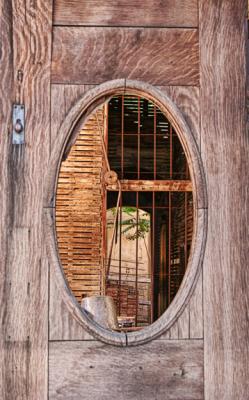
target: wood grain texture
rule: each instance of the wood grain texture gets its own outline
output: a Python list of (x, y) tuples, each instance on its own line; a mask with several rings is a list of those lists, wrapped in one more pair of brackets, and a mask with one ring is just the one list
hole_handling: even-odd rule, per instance
[(80, 97), (82, 97), (86, 91), (93, 87), (90, 85), (56, 85), (52, 84), (51, 87), (51, 150), (54, 146), (59, 134), (60, 134), (59, 129), (66, 115), (70, 109)]
[(56, 340), (92, 340), (92, 336), (87, 333), (83, 328), (72, 316), (62, 298), (60, 289), (56, 286), (56, 280), (54, 274), (50, 274), (50, 292), (49, 315), (49, 340), (55, 341)]
[(136, 79), (158, 85), (199, 85), (199, 55), (197, 30), (193, 29), (122, 28), (68, 27), (55, 27), (53, 31), (52, 81), (56, 83), (85, 84), (96, 84), (117, 78), (123, 78)]
[(203, 274), (202, 269), (195, 288), (195, 290), (190, 300), (189, 305), (189, 337), (193, 339), (203, 338), (203, 326), (204, 322), (203, 315)]
[(140, 0), (128, 3), (124, 0), (110, 0), (107, 2), (104, 0), (88, 0), (87, 2), (83, 0), (56, 0), (54, 7), (54, 24), (63, 25), (82, 25), (97, 26), (101, 25), (114, 26), (148, 26), (171, 27), (198, 27), (198, 15), (197, 0), (164, 0), (163, 2), (158, 0)]
[[(15, 398), (30, 399), (45, 399), (47, 391), (47, 349), (48, 329), (47, 262), (43, 237), (42, 215), (44, 171), (47, 167), (49, 152), (50, 120), (50, 70), (52, 7), (50, 1), (23, 2), (25, 1), (1, 2), (3, 21), (1, 32), (5, 32), (4, 39), (8, 34), (8, 41), (11, 45), (11, 54), (8, 44), (1, 49), (4, 60), (11, 56), (11, 64), (4, 61), (5, 80), (10, 79), (9, 86), (13, 75), (13, 88), (5, 86), (7, 98), (3, 98), (5, 125), (0, 138), (6, 142), (8, 137), (8, 147), (1, 148), (1, 170), (3, 174), (4, 199), (2, 205), (4, 214), (8, 216), (0, 228), (6, 230), (5, 250), (1, 257), (4, 273), (3, 277), (4, 291), (1, 295), (1, 301), (3, 342), (1, 348), (4, 363), (1, 367), (4, 379), (1, 388), (1, 398), (11, 400)], [(26, 123), (25, 130), (25, 145), (11, 145), (11, 133), (7, 131), (11, 125), (8, 101), (25, 104)], [(8, 68), (11, 75), (7, 79)]]
[(203, 400), (203, 341), (154, 341), (149, 344), (135, 348), (116, 348), (96, 342), (57, 342), (50, 343), (50, 352), (49, 369), (50, 377), (49, 400), (77, 399), (94, 400), (120, 399), (125, 400), (150, 400), (154, 399), (161, 400)]
[(168, 95), (174, 103), (178, 106), (187, 122), (196, 141), (199, 151), (200, 149), (200, 118), (199, 95), (199, 87), (193, 86), (161, 86), (158, 88)]
[(204, 327), (205, 349), (205, 400), (231, 400), (248, 398), (249, 388), (249, 321), (248, 317), (249, 301), (248, 291), (249, 283), (248, 254), (248, 218), (249, 214), (248, 205), (249, 137), (246, 128), (246, 35), (246, 0), (216, 2), (212, 0), (200, 0), (201, 85), (200, 92), (201, 116), (201, 142), (202, 156), (205, 164), (208, 192), (209, 210), (207, 246), (204, 262)]
[(1, 372), (0, 377), (0, 398), (5, 399), (5, 394), (6, 384), (8, 380), (8, 374), (10, 370), (8, 362), (6, 366), (6, 355), (10, 356), (16, 353), (8, 351), (7, 347), (8, 343), (6, 339), (6, 332), (7, 328), (6, 319), (6, 307), (5, 302), (7, 298), (10, 284), (7, 278), (8, 267), (7, 262), (9, 246), (8, 232), (6, 228), (8, 224), (9, 214), (8, 216), (9, 209), (7, 200), (8, 184), (9, 178), (8, 161), (8, 157), (11, 147), (12, 114), (13, 88), (13, 74), (12, 51), (12, 16), (11, 3), (7, 1), (0, 1), (0, 41), (1, 45), (0, 60), (0, 86), (1, 90), (0, 109), (0, 124), (1, 128), (0, 141), (0, 188), (1, 186), (0, 195), (1, 210), (0, 217), (0, 241), (1, 245), (0, 264), (0, 368)]

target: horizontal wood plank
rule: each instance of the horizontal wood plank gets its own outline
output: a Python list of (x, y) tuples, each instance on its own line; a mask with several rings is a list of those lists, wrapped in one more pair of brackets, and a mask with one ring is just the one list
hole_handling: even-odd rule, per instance
[(126, 400), (150, 400), (154, 399), (161, 400), (203, 400), (203, 341), (186, 340), (169, 341), (157, 340), (145, 345), (137, 347), (125, 348), (112, 347), (98, 342), (56, 342), (50, 343), (50, 349), (49, 372), (50, 376), (49, 399), (54, 400), (70, 399), (99, 400), (119, 399)]
[(53, 32), (52, 81), (56, 83), (97, 84), (117, 78), (138, 79), (154, 84), (161, 85), (169, 84), (174, 85), (199, 85), (199, 62), (198, 33), (196, 29), (164, 29), (150, 28), (146, 29), (130, 28), (55, 27)]
[(101, 25), (110, 26), (149, 26), (172, 27), (198, 27), (198, 19), (197, 0), (164, 0), (163, 2), (159, 0), (139, 0), (127, 3), (126, 0), (94, 0), (56, 0), (54, 6), (54, 24), (63, 25), (88, 25), (97, 26)]

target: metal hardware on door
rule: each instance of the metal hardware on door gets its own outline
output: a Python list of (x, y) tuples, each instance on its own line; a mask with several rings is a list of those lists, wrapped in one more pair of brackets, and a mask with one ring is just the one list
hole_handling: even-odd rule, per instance
[(12, 119), (13, 125), (12, 140), (12, 144), (18, 145), (23, 144), (24, 144), (25, 122), (25, 109), (24, 105), (20, 104), (14, 104), (13, 107), (13, 112)]

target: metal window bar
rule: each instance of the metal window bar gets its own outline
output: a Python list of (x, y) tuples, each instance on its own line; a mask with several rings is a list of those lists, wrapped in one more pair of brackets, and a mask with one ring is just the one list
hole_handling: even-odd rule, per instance
[[(175, 203), (174, 196), (171, 192), (168, 192), (168, 203), (156, 204), (156, 192), (152, 190), (152, 204), (145, 207), (140, 204), (139, 192), (135, 191), (136, 224), (135, 258), (134, 262), (135, 268), (135, 273), (126, 276), (122, 268), (123, 259), (122, 244), (122, 207), (131, 204), (125, 204), (121, 196), (119, 220), (119, 246), (118, 267), (118, 284), (117, 303), (119, 316), (123, 310), (122, 301), (122, 295), (125, 286), (129, 281), (134, 282), (135, 306), (135, 326), (137, 326), (141, 320), (139, 315), (140, 309), (140, 302), (144, 302), (140, 298), (140, 287), (144, 288), (140, 283), (142, 276), (139, 266), (139, 241), (138, 237), (139, 221), (139, 209), (145, 208), (150, 211), (151, 219), (151, 271), (146, 276), (148, 287), (150, 286), (150, 300), (146, 305), (150, 307), (150, 322), (153, 322), (155, 318), (159, 316), (154, 309), (154, 301), (157, 295), (158, 279), (162, 278), (167, 286), (166, 290), (167, 294), (167, 306), (171, 303), (175, 290), (175, 280), (178, 276), (179, 283), (183, 276), (182, 272), (176, 270), (179, 254), (175, 252), (176, 240), (177, 232), (172, 219), (181, 214), (182, 207), (184, 207), (184, 258), (185, 270), (187, 265), (188, 229), (188, 193), (184, 194), (184, 203)], [(126, 163), (124, 163), (124, 157), (129, 149), (125, 147), (124, 136), (137, 136), (137, 168), (129, 168), (129, 174), (136, 173), (139, 181), (141, 172), (141, 98), (137, 97), (131, 101), (131, 111), (129, 118), (133, 115), (137, 122), (137, 132), (129, 131), (125, 130), (125, 119), (128, 106), (127, 100), (123, 94), (121, 97), (121, 132), (116, 131), (116, 136), (121, 135), (121, 140), (120, 179), (127, 179)], [(163, 211), (166, 212), (168, 229), (166, 230), (168, 238), (166, 248), (162, 250), (168, 252), (167, 263), (167, 269), (163, 272), (160, 271), (160, 266), (155, 266), (156, 258), (156, 249), (160, 244), (155, 236), (158, 225), (158, 217), (155, 215), (163, 215)], [(153, 105), (152, 113), (153, 121), (153, 133), (146, 132), (146, 137), (153, 136), (153, 176), (155, 181), (157, 178), (157, 136), (168, 139), (168, 136), (162, 133), (159, 129), (157, 123), (157, 115), (158, 111), (157, 107)], [(175, 134), (171, 125), (167, 122), (169, 126), (169, 177), (172, 181), (176, 175), (182, 176), (182, 172), (174, 171), (173, 165), (174, 151), (174, 138)], [(116, 264), (110, 263), (114, 271), (110, 271), (110, 281), (115, 283), (116, 272), (115, 272)], [(143, 174), (150, 174), (142, 164), (143, 170)], [(186, 162), (185, 180), (188, 175)], [(145, 135), (145, 128), (142, 124), (143, 128), (143, 135)], [(167, 152), (168, 146), (166, 141), (165, 148)], [(143, 125), (145, 120), (143, 113)], [(128, 299), (126, 305), (128, 310)], [(158, 214), (159, 210), (162, 214)]]

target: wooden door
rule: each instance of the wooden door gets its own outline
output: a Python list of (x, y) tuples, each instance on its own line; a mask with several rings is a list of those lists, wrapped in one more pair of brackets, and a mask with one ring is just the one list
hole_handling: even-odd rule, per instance
[[(33, 1), (1, 0), (1, 99), (0, 114), (1, 118), (0, 155), (1, 196), (0, 357), (1, 378), (0, 391), (2, 399), (119, 399), (243, 400), (249, 397), (249, 352), (248, 292), (249, 276), (247, 265), (248, 253), (248, 134), (246, 130), (246, 51), (247, 39), (246, 0), (229, 1), (193, 0), (138, 1), (128, 6), (124, 0), (114, 2), (96, 1), (37, 0)], [(170, 328), (160, 337), (140, 346), (116, 347), (103, 343), (82, 328), (76, 314), (68, 307), (45, 247), (46, 215), (53, 213), (54, 203), (44, 199), (52, 152), (61, 139), (60, 126), (73, 105), (92, 88), (113, 78), (136, 79), (149, 83), (168, 95), (181, 111), (195, 138), (205, 171), (208, 202), (200, 206), (199, 212), (208, 209), (208, 228), (203, 268), (187, 302)], [(14, 104), (25, 105), (25, 144), (12, 145), (12, 111)]]

